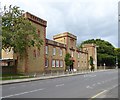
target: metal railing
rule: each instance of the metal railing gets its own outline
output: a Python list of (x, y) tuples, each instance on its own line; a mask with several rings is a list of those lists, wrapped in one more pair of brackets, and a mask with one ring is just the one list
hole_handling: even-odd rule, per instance
[(19, 79), (32, 78), (43, 77), (56, 76), (64, 75), (77, 74), (86, 74), (96, 72), (97, 71), (106, 70), (108, 69), (96, 69), (98, 70), (93, 71), (86, 69), (80, 69), (82, 70), (74, 71), (65, 71), (67, 72), (63, 71), (53, 71), (42, 73), (33, 73), (28, 75), (22, 76), (10, 76), (4, 77), (0, 77), (0, 80), (8, 80)]

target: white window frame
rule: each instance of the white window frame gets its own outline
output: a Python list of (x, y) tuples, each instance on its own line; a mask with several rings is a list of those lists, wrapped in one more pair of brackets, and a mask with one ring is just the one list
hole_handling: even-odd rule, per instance
[(53, 55), (56, 55), (56, 48), (54, 46), (53, 51)]
[(54, 60), (52, 60), (52, 67), (55, 67), (56, 65), (56, 61)]
[(46, 46), (46, 54), (48, 54), (48, 46)]
[(60, 60), (60, 67), (63, 67), (63, 62), (64, 61)]
[(64, 55), (63, 54), (63, 51), (60, 47), (60, 56)]
[(59, 60), (56, 60), (56, 67), (59, 67)]

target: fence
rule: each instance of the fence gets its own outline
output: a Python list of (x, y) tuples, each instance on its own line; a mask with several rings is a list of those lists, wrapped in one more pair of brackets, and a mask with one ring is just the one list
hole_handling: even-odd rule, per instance
[[(11, 76), (5, 77), (1, 77), (2, 80), (9, 80), (18, 79), (31, 78), (43, 77), (54, 76), (64, 75), (71, 74), (85, 74), (94, 72), (89, 70), (85, 69), (87, 70), (84, 69), (85, 70), (81, 69), (83, 70), (75, 71), (65, 71), (67, 72), (61, 71), (47, 71), (44, 73), (33, 73), (28, 75), (22, 76)], [(98, 69), (95, 71), (104, 70), (102, 69)], [(109, 67), (108, 66), (108, 68), (109, 68)]]
[(14, 66), (1, 66), (2, 68), (2, 74), (15, 73), (17, 73), (16, 67)]

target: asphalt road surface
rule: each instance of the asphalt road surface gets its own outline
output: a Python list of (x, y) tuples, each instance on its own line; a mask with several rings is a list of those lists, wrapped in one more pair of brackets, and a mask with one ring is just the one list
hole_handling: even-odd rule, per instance
[(118, 71), (116, 70), (106, 70), (108, 71), (103, 71), (97, 72), (81, 75), (66, 77), (51, 79), (43, 80), (28, 82), (13, 84), (3, 85), (2, 88), (2, 98), (109, 98), (110, 95), (112, 96), (110, 98), (118, 98)]

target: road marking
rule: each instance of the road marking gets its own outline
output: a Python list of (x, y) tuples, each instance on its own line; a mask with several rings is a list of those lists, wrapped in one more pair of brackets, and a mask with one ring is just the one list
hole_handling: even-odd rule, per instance
[(87, 88), (94, 89), (88, 85), (88, 86), (85, 87)]
[(58, 87), (65, 85), (63, 84), (60, 84), (58, 85), (55, 86)]
[(103, 91), (92, 97), (91, 96), (92, 99), (95, 98), (104, 93), (108, 91), (106, 90)]
[(1, 98), (7, 98), (15, 96), (17, 96), (30, 93), (40, 91), (45, 89), (36, 89), (38, 90), (27, 91), (29, 92), (24, 92), (16, 94), (5, 96)]
[(119, 84), (115, 85), (110, 88), (108, 88), (108, 90), (112, 90), (112, 89), (117, 87), (118, 85)]
[(97, 84), (101, 84), (99, 81)]
[(84, 75), (84, 77), (96, 77), (96, 75)]
[(94, 87), (96, 84), (93, 84)]

